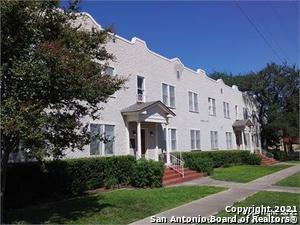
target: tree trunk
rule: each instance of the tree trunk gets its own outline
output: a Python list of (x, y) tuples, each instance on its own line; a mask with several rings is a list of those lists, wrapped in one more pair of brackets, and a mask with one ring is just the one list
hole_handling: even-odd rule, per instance
[[(6, 149), (7, 151), (3, 151), (3, 154), (1, 154), (1, 191), (0, 195), (1, 199), (1, 219), (0, 224), (4, 224), (6, 222), (4, 218), (4, 203), (5, 191), (6, 185), (7, 171), (9, 155), (11, 151), (9, 151)], [(1, 150), (2, 152), (2, 149)]]

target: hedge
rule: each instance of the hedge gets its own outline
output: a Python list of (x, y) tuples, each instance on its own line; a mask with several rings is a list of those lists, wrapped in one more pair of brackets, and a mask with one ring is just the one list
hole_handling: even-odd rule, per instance
[[(245, 164), (255, 165), (259, 165), (262, 159), (258, 155), (248, 152), (250, 151), (232, 150), (219, 150), (217, 151), (198, 151), (186, 152), (182, 152), (182, 156), (186, 167), (196, 170), (200, 172), (209, 173), (212, 171), (212, 168), (223, 167), (230, 165)], [(178, 155), (180, 153), (173, 153)]]
[[(73, 159), (54, 161), (49, 161), (42, 165), (37, 162), (10, 164), (8, 169), (5, 202), (6, 207), (10, 207), (16, 208), (46, 200), (54, 200), (62, 197), (77, 195), (89, 190), (104, 187), (110, 188), (114, 186), (132, 185), (140, 187), (148, 187), (161, 186), (163, 166), (161, 163), (148, 161), (142, 163), (138, 162), (131, 156), (114, 156), (112, 157), (100, 157)], [(142, 177), (140, 173), (144, 173), (143, 183), (139, 182), (133, 182), (133, 178)], [(143, 171), (142, 167), (146, 167)]]

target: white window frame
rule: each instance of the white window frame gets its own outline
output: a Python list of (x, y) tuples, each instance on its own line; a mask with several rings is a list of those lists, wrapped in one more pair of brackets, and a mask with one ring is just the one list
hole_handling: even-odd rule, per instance
[(211, 149), (213, 149), (217, 150), (218, 148), (218, 132), (216, 131), (210, 131), (211, 146)]
[(232, 149), (233, 148), (232, 141), (232, 132), (225, 132), (226, 144), (227, 149)]
[[(174, 127), (168, 127), (169, 143), (170, 141), (169, 146), (171, 151), (177, 151), (178, 147), (178, 138), (177, 129)], [(172, 142), (174, 139), (172, 139), (172, 130), (175, 131), (175, 149), (174, 147), (173, 149)]]
[(243, 119), (245, 120), (249, 118), (248, 111), (246, 107), (243, 107)]
[[(116, 68), (112, 66), (108, 65), (109, 66), (105, 66), (104, 73), (105, 75), (110, 76), (116, 76)], [(107, 68), (108, 69), (111, 68), (112, 70), (112, 74), (110, 74), (106, 73)]]
[(238, 119), (238, 105), (235, 105), (235, 118)]
[(210, 117), (211, 116), (216, 116), (216, 99), (209, 97), (208, 96), (208, 101), (209, 106), (208, 108)]
[(227, 102), (223, 102), (223, 106), (224, 118), (230, 119), (230, 118), (229, 103)]
[(115, 125), (113, 124), (101, 123), (97, 123), (93, 122), (91, 123), (90, 124), (90, 130), (91, 132), (91, 127), (92, 123), (94, 125), (100, 126), (100, 131), (99, 129), (100, 135), (101, 135), (105, 134), (106, 126), (112, 126), (113, 128), (113, 134), (112, 149), (112, 153), (110, 154), (106, 154), (105, 149), (106, 143), (102, 142), (104, 141), (99, 141), (98, 152), (100, 153), (96, 154), (91, 154), (91, 147), (92, 141), (90, 144), (90, 156), (110, 156), (114, 155), (115, 149)]
[[(200, 129), (190, 129), (190, 138), (191, 150), (201, 150), (201, 133)], [(197, 146), (197, 132), (199, 132), (199, 146)], [(193, 146), (194, 144), (194, 148)]]
[[(142, 75), (137, 75), (136, 82), (136, 92), (138, 100), (139, 98), (139, 90), (143, 91), (142, 92), (142, 99), (140, 100), (145, 101), (145, 92), (146, 94), (145, 86), (146, 88), (145, 81), (145, 77), (141, 76)], [(141, 90), (138, 86), (138, 79), (141, 78), (143, 79), (142, 85), (142, 89)]]
[[(189, 112), (198, 113), (199, 113), (199, 100), (198, 95), (199, 97), (198, 93), (192, 91), (188, 91), (188, 98), (189, 108)], [(190, 100), (191, 100), (192, 104), (191, 106), (190, 104)], [(190, 93), (191, 95), (191, 97), (192, 99), (190, 99)], [(197, 96), (197, 102), (195, 99)]]
[[(167, 106), (170, 108), (171, 108), (175, 109), (176, 107), (176, 89), (175, 85), (173, 85), (163, 82), (161, 86), (161, 90), (162, 92), (161, 94), (162, 98), (162, 102)], [(174, 89), (174, 105), (171, 106), (170, 103), (171, 103), (171, 99), (170, 90), (172, 86)], [(164, 98), (163, 87), (165, 84), (167, 88), (167, 102), (164, 102)]]

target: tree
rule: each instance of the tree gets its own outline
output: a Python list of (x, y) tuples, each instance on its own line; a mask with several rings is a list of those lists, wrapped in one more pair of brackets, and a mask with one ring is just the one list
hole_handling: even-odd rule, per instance
[(82, 124), (82, 118), (89, 117), (95, 119), (99, 117), (100, 103), (106, 102), (111, 95), (122, 87), (126, 79), (105, 75), (105, 68), (110, 61), (114, 60), (114, 56), (106, 51), (105, 44), (114, 37), (107, 29), (86, 31), (79, 25), (74, 25), (79, 15), (74, 11), (76, 3), (71, 5), (67, 10), (58, 9), (60, 1), (10, 1), (6, 0), (1, 2), (1, 108), (0, 112), (1, 120), (1, 192), (5, 193), (6, 172), (10, 153), (20, 146), (31, 156), (39, 160), (49, 157), (56, 159), (63, 157), (65, 149), (80, 150), (91, 140), (87, 124)]
[(259, 113), (259, 121), (261, 125), (261, 143), (265, 149), (278, 145), (279, 136), (297, 136), (299, 127), (299, 97), (298, 93), (299, 87), (299, 70), (286, 64), (278, 65), (274, 63), (272, 63), (265, 65), (267, 66), (257, 73), (253, 72), (247, 74), (234, 76), (230, 74), (215, 72), (210, 75), (214, 79), (223, 79), (226, 84), (230, 86), (234, 84), (238, 85), (241, 91), (245, 91), (255, 97)]

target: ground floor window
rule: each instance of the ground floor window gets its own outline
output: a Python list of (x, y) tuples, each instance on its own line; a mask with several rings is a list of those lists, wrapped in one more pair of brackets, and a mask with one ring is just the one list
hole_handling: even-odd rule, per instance
[(191, 146), (191, 150), (199, 150), (201, 149), (200, 144), (200, 130), (190, 130)]
[[(98, 124), (91, 124), (90, 127), (92, 138), (90, 145), (90, 155), (112, 155), (114, 151), (114, 126), (112, 125)], [(101, 140), (98, 138), (103, 138), (103, 141), (99, 141)]]
[(177, 132), (176, 129), (169, 129), (169, 132), (171, 144), (171, 150), (177, 150), (177, 140), (176, 135), (177, 137), (176, 132)]
[(211, 145), (211, 149), (218, 149), (218, 132), (216, 131), (210, 131)]
[(230, 132), (226, 132), (226, 143), (227, 149), (232, 149), (232, 133)]
[(250, 134), (249, 133), (245, 133), (245, 145), (248, 150), (250, 147)]

